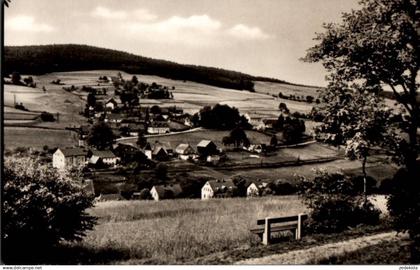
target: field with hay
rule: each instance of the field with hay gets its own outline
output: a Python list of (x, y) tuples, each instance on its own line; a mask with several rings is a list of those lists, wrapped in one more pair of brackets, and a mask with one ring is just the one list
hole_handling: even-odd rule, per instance
[(271, 216), (289, 215), (304, 212), (305, 208), (296, 196), (283, 196), (248, 199), (241, 198), (231, 199), (216, 199), (207, 201), (193, 200), (147, 201), (119, 201), (99, 203), (89, 212), (99, 218), (99, 223), (93, 231), (89, 232), (80, 245), (84, 248), (94, 250), (108, 249), (121, 256), (116, 256), (109, 263), (136, 263), (173, 264), (180, 263), (217, 252), (254, 245), (259, 242), (258, 238), (250, 233), (249, 229), (254, 226), (256, 219)]
[(3, 130), (4, 130), (4, 143), (6, 149), (11, 149), (17, 147), (31, 147), (40, 149), (46, 144), (49, 148), (60, 147), (68, 147), (73, 146), (77, 144), (77, 140), (74, 135), (71, 131), (65, 130), (56, 130), (36, 128), (13, 127), (9, 127), (5, 126)]

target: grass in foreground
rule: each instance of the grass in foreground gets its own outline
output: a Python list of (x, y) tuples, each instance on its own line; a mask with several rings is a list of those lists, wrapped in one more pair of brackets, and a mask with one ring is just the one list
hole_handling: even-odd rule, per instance
[(268, 216), (275, 216), (290, 215), (305, 211), (305, 209), (296, 196), (279, 197), (248, 199), (217, 199), (208, 201), (192, 200), (177, 200), (156, 202), (150, 201), (105, 202), (99, 204), (91, 210), (91, 214), (99, 217), (99, 222), (94, 231), (90, 232), (82, 243), (74, 244), (73, 248), (88, 251), (93, 254), (101, 254), (108, 250), (110, 261), (103, 262), (104, 258), (97, 258), (99, 263), (122, 263), (128, 260), (136, 260), (136, 263), (175, 264), (193, 260), (195, 258), (236, 248), (253, 246), (258, 243), (259, 239), (250, 233), (249, 229), (254, 226), (257, 219)]

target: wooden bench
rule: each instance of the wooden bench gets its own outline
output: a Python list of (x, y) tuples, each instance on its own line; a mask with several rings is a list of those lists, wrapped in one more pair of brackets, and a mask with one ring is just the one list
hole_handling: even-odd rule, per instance
[[(271, 233), (275, 232), (288, 231), (292, 231), (294, 234), (297, 240), (301, 238), (302, 228), (302, 223), (308, 216), (302, 213), (296, 216), (274, 217), (269, 217), (262, 219), (257, 220), (257, 225), (263, 225), (263, 227), (252, 229), (250, 231), (258, 235), (262, 238), (262, 243), (265, 245), (269, 245), (271, 238)], [(272, 226), (272, 224), (277, 224), (279, 225)]]

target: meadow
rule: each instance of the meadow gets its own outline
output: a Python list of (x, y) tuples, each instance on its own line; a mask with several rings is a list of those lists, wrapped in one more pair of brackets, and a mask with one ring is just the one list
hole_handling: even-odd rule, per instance
[(67, 130), (55, 130), (35, 128), (11, 127), (6, 126), (3, 130), (4, 132), (4, 141), (5, 147), (10, 149), (16, 147), (31, 147), (40, 149), (45, 145), (49, 146), (49, 148), (60, 147), (68, 147), (73, 146), (77, 144), (77, 140), (71, 132)]
[(257, 236), (250, 234), (249, 229), (255, 226), (256, 219), (268, 216), (276, 216), (297, 214), (306, 210), (302, 204), (296, 196), (283, 196), (281, 197), (216, 199), (207, 201), (195, 200), (145, 201), (118, 201), (97, 203), (97, 205), (88, 212), (99, 218), (99, 223), (83, 240), (79, 245), (86, 249), (101, 250), (109, 248), (126, 255), (122, 258), (114, 258), (117, 260), (107, 263), (137, 263), (174, 264), (179, 263), (217, 252), (255, 245), (260, 242)]

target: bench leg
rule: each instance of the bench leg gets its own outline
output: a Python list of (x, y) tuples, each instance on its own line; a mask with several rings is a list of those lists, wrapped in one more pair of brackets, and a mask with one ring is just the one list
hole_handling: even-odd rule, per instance
[(263, 245), (269, 245), (270, 241), (271, 227), (270, 221), (267, 218), (265, 221), (265, 227), (263, 235), (263, 239), (262, 241)]

